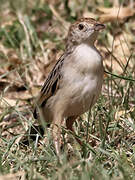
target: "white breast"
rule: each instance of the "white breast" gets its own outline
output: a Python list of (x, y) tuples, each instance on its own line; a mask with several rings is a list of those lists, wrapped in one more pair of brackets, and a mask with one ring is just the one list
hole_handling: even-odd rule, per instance
[(77, 83), (83, 79), (87, 82), (91, 79), (95, 78), (98, 76), (100, 76), (100, 72), (104, 71), (103, 70), (102, 60), (101, 56), (95, 47), (93, 45), (92, 47), (86, 44), (82, 44), (76, 47), (76, 48), (69, 58), (64, 62), (63, 71), (63, 75), (65, 82), (66, 80), (70, 82), (71, 80), (71, 83), (75, 82)]
[(82, 44), (78, 46), (74, 52), (75, 60), (77, 64), (79, 67), (80, 68), (83, 70), (84, 67), (84, 70), (88, 70), (88, 72), (93, 73), (95, 70), (96, 69), (100, 67), (102, 63), (101, 56), (97, 50), (94, 46), (90, 46), (87, 44)]
[[(69, 60), (65, 64), (63, 68), (63, 86), (65, 86), (65, 90), (63, 92), (65, 97), (66, 95), (72, 97), (71, 98), (70, 107), (68, 107), (70, 115), (75, 114), (81, 114), (86, 111), (90, 108), (91, 104), (93, 105), (98, 97), (101, 90), (102, 85), (103, 73), (102, 59), (99, 53), (95, 47), (91, 47), (86, 44), (82, 44), (77, 47), (71, 56)], [(93, 97), (94, 97), (94, 101), (92, 102)]]

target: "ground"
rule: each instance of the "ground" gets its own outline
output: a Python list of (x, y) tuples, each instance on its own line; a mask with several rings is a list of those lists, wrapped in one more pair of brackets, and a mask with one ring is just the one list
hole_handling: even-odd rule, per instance
[[(29, 0), (1, 0), (0, 13), (0, 86), (1, 93), (0, 104), (0, 180), (8, 180), (29, 179), (33, 180), (58, 179), (83, 179), (106, 180), (110, 179), (117, 180), (126, 180), (135, 179), (135, 126), (134, 122), (135, 118), (135, 110), (134, 106), (135, 102), (135, 39), (134, 35), (135, 31), (135, 5), (133, 1), (124, 0), (120, 1), (104, 0), (93, 0), (95, 1), (85, 0), (72, 1), (64, 0), (50, 1), (44, 0), (35, 1)], [(101, 53), (104, 59), (104, 65), (105, 69), (102, 93), (98, 101), (91, 111), (86, 113), (78, 119), (74, 126), (77, 137), (83, 141), (83, 146), (80, 147), (72, 134), (62, 127), (62, 147), (61, 163), (58, 161), (52, 141), (51, 134), (51, 128), (46, 128), (43, 138), (40, 134), (36, 136), (36, 141), (29, 140), (29, 137), (30, 131), (33, 126), (34, 119), (32, 114), (35, 104), (35, 99), (45, 79), (55, 63), (64, 51), (67, 32), (70, 24), (80, 17), (91, 17), (97, 19), (106, 25), (105, 31), (100, 34), (96, 43), (97, 48)], [(28, 143), (22, 143), (25, 138), (28, 139)]]

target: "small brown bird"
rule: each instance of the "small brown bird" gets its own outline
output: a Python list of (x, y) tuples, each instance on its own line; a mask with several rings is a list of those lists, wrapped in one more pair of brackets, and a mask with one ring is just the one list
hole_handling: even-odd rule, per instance
[(106, 28), (104, 25), (91, 18), (81, 18), (70, 26), (67, 38), (66, 49), (64, 53), (57, 62), (46, 80), (42, 88), (39, 96), (37, 102), (38, 107), (35, 112), (42, 117), (43, 120), (48, 123), (52, 123), (52, 132), (56, 153), (59, 154), (60, 150), (60, 142), (61, 126), (65, 118), (66, 121), (66, 126), (68, 130), (74, 132), (73, 128), (73, 124), (77, 117), (87, 111), (93, 106), (97, 99), (101, 91), (103, 76), (104, 69), (103, 68), (102, 58), (100, 54), (94, 45), (94, 43), (97, 37), (99, 30)]

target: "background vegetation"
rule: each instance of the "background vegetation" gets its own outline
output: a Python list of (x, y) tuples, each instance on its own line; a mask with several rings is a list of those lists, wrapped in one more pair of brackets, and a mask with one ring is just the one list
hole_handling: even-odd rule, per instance
[[(0, 0), (0, 92), (1, 90), (0, 100), (0, 180), (15, 180), (22, 179), (34, 180), (56, 179), (61, 180), (63, 179), (86, 180), (90, 179), (95, 180), (106, 180), (110, 179), (117, 180), (128, 180), (135, 179), (135, 115), (135, 47), (135, 4), (133, 0), (72, 0), (11, 0)], [(102, 93), (99, 100), (91, 112), (86, 113), (78, 119), (75, 125), (76, 134), (84, 142), (83, 147), (79, 146), (72, 135), (63, 128), (62, 138), (63, 137), (61, 164), (59, 164), (52, 142), (51, 135), (51, 130), (46, 128), (44, 137), (40, 139), (40, 132), (36, 137), (36, 141), (30, 141), (27, 145), (23, 143), (23, 138), (28, 138), (34, 120), (32, 114), (33, 108), (35, 103), (34, 98), (38, 93), (44, 81), (54, 64), (63, 52), (64, 48), (65, 40), (70, 23), (83, 16), (95, 18), (106, 24), (106, 30), (99, 35), (96, 45), (103, 56), (105, 69), (104, 82)]]

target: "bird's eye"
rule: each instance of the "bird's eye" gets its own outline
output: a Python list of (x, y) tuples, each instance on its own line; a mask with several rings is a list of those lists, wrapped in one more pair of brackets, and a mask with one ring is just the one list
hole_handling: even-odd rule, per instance
[(83, 24), (79, 24), (78, 26), (79, 30), (81, 30), (85, 27), (84, 26)]

